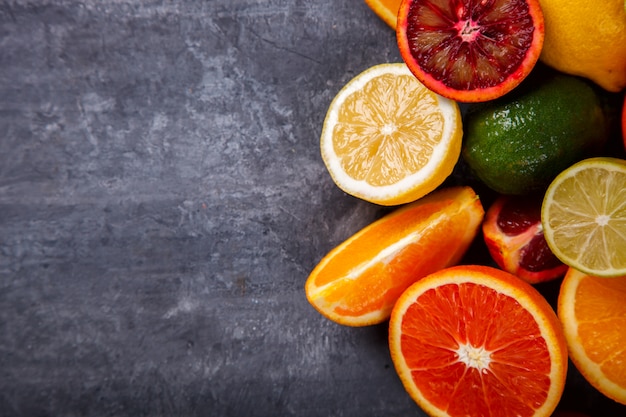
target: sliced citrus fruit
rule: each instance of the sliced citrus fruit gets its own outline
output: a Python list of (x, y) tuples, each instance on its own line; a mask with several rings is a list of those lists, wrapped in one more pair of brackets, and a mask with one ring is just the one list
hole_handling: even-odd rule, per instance
[(549, 281), (563, 276), (568, 268), (552, 253), (545, 240), (541, 223), (541, 195), (517, 196), (503, 195), (498, 197), (486, 212), (482, 227), (484, 240), (491, 256), (500, 268), (532, 284)]
[(546, 240), (553, 253), (564, 263), (581, 271), (596, 276), (613, 276), (626, 275), (626, 160), (604, 157), (586, 159), (575, 164), (560, 173), (548, 187), (542, 206), (542, 223)]
[(402, 57), (416, 77), (430, 89), (441, 95), (458, 101), (469, 102), (485, 101), (502, 96), (517, 86), (530, 72), (535, 65), (541, 52), (544, 38), (544, 25), (543, 16), (538, 0), (468, 0), (464, 1), (444, 0), (405, 0), (400, 6), (396, 31), (398, 44)]
[(563, 394), (567, 370), (567, 347), (557, 316), (543, 296), (529, 284), (502, 270), (484, 266), (463, 265), (443, 269), (426, 277), (409, 287), (398, 300), (392, 312), (389, 328), (390, 351), (395, 368), (407, 391), (417, 404), (431, 417), (490, 416), (550, 416)]
[(397, 21), (397, 14), (402, 0), (365, 0), (365, 3), (386, 23), (395, 30)]
[(437, 188), (451, 173), (460, 155), (462, 135), (461, 115), (457, 103), (434, 94), (413, 77), (404, 63), (376, 65), (358, 75), (346, 84), (333, 100), (326, 115), (321, 136), (321, 153), (325, 164), (335, 183), (347, 193), (373, 203), (384, 205), (393, 205), (407, 203), (422, 197)]
[(305, 285), (307, 299), (321, 314), (341, 325), (362, 326), (379, 323), (388, 319), (395, 302), (402, 292), (415, 281), (430, 273), (459, 262), (477, 233), (484, 214), (479, 198), (470, 187), (452, 187), (436, 191), (417, 201), (398, 209), (361, 230), (328, 253), (312, 271)]
[(626, 302), (626, 276), (611, 278), (594, 277), (570, 268), (562, 282), (558, 300), (558, 315), (563, 326), (571, 360), (576, 367), (589, 383), (604, 395), (622, 404), (626, 404)]

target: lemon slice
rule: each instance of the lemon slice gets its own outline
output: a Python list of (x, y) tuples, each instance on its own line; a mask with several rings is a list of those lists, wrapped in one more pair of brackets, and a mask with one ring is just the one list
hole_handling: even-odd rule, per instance
[(330, 104), (323, 126), (320, 143), (322, 158), (334, 182), (346, 193), (370, 202), (382, 205), (394, 205), (407, 203), (419, 199), (439, 186), (451, 173), (460, 156), (462, 133), (461, 113), (456, 102), (442, 97), (430, 91), (414, 77), (404, 63), (379, 64), (366, 70), (348, 82)]
[(586, 159), (571, 166), (559, 174), (547, 189), (542, 206), (542, 224), (548, 245), (555, 255), (565, 264), (589, 275), (608, 277), (626, 275), (626, 160), (604, 157)]

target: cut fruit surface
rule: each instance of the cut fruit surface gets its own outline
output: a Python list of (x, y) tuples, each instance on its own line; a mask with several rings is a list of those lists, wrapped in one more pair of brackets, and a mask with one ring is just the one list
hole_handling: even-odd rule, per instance
[(436, 191), (413, 203), (398, 209), (361, 230), (328, 253), (312, 271), (305, 285), (306, 298), (321, 314), (338, 323), (353, 326), (363, 326), (379, 323), (388, 319), (394, 304), (403, 291), (414, 282), (428, 274), (459, 262), (477, 233), (484, 214), (479, 198), (470, 187), (452, 187)]
[(570, 268), (561, 285), (558, 302), (558, 315), (563, 325), (571, 360), (588, 382), (604, 395), (622, 404), (626, 404), (626, 302), (626, 276), (611, 278), (594, 277)]
[(386, 23), (395, 30), (397, 22), (397, 14), (402, 0), (365, 0), (365, 3)]
[(397, 372), (409, 394), (428, 415), (440, 417), (481, 416), (551, 416), (563, 392), (567, 370), (567, 349), (558, 318), (543, 296), (529, 284), (506, 272), (490, 267), (465, 265), (447, 268), (434, 273), (411, 285), (398, 300), (392, 312), (389, 329), (390, 352)]
[(356, 76), (339, 92), (330, 105), (323, 126), (320, 142), (322, 158), (334, 182), (347, 193), (373, 203), (384, 205), (398, 205), (416, 200), (437, 188), (451, 173), (460, 155), (462, 134), (461, 115), (457, 103), (434, 94), (420, 83), (402, 63), (377, 65)]
[(544, 31), (543, 15), (538, 0), (495, 0), (491, 1), (475, 0), (462, 1), (452, 0), (405, 0), (401, 4), (397, 20), (397, 41), (403, 60), (419, 80), (436, 93), (455, 100), (465, 102), (487, 101), (501, 96), (512, 90), (528, 75), (536, 63), (542, 50)]
[(553, 253), (564, 263), (583, 272), (597, 276), (615, 276), (626, 275), (626, 161), (617, 158), (600, 157), (586, 159), (571, 166), (559, 174), (550, 185), (544, 197), (542, 208), (542, 223), (546, 240)]
[(545, 240), (541, 223), (541, 208), (542, 200), (540, 195), (518, 196), (503, 196), (497, 198), (487, 211), (482, 227), (484, 239), (490, 254), (499, 267), (531, 284), (549, 281), (563, 276), (568, 268), (552, 253)]

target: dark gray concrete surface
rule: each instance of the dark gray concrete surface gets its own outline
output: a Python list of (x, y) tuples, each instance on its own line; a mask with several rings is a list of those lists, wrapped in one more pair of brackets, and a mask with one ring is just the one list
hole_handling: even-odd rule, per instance
[[(361, 0), (206, 0), (0, 1), (0, 416), (424, 416), (401, 387), (388, 354), (385, 325), (361, 329), (343, 328), (319, 316), (307, 303), (302, 289), (308, 273), (328, 250), (386, 210), (345, 195), (334, 186), (319, 157), (318, 140), (327, 106), (344, 82), (373, 64), (399, 61), (394, 32), (378, 19)], [(590, 413), (606, 401), (576, 376), (571, 382), (569, 401)]]

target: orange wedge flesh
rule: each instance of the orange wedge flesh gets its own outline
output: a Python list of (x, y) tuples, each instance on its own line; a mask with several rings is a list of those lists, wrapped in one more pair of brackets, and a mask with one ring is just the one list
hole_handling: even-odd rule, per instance
[(611, 278), (594, 277), (570, 268), (562, 283), (558, 303), (558, 314), (563, 325), (572, 361), (589, 383), (606, 396), (622, 404), (626, 404), (626, 302), (626, 276)]
[(321, 314), (340, 324), (355, 326), (361, 326), (379, 323), (387, 319), (396, 300), (409, 285), (427, 274), (459, 262), (477, 233), (484, 214), (483, 208), (478, 197), (470, 187), (452, 187), (437, 191), (384, 217), (361, 230), (327, 254), (310, 274), (305, 286), (306, 294), (309, 301)]
[(465, 265), (444, 269), (424, 278), (408, 288), (398, 301), (392, 312), (389, 334), (391, 355), (397, 371), (408, 392), (421, 408), (431, 416), (549, 416), (555, 408), (563, 392), (567, 370), (567, 350), (558, 319), (545, 299), (531, 286), (511, 274), (490, 267)]
[(402, 0), (365, 0), (365, 3), (389, 26), (394, 29), (396, 28), (398, 11)]

